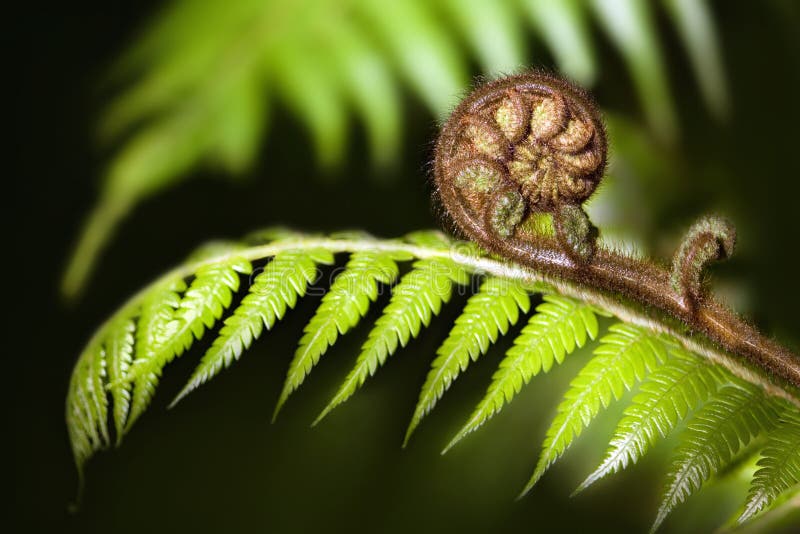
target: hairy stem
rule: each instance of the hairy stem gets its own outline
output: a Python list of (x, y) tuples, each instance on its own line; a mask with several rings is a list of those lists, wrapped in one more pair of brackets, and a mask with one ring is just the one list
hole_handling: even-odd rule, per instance
[(786, 348), (763, 335), (754, 327), (708, 295), (694, 301), (687, 301), (681, 294), (674, 291), (671, 282), (671, 271), (653, 262), (630, 257), (612, 251), (600, 249), (590, 258), (584, 261), (574, 261), (554, 239), (544, 235), (536, 237), (528, 235), (526, 240), (510, 239), (497, 239), (488, 228), (471, 218), (461, 203), (448, 201), (448, 195), (456, 196), (455, 190), (442, 185), (439, 193), (463, 231), (489, 250), (556, 279), (582, 287), (596, 288), (620, 295), (647, 308), (652, 308), (678, 320), (687, 328), (686, 337), (700, 333), (730, 353), (742, 356), (751, 363), (800, 389), (800, 359)]

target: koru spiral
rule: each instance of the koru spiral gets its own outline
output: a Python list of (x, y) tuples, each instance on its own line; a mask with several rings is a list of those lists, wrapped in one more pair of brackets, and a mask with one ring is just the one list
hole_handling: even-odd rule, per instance
[(460, 212), (478, 224), (483, 223), (497, 238), (524, 238), (536, 213), (552, 213), (556, 236), (566, 252), (576, 260), (586, 260), (593, 252), (594, 230), (580, 206), (595, 191), (605, 171), (607, 146), (604, 128), (598, 111), (590, 95), (575, 85), (549, 74), (535, 72), (513, 76), (488, 83), (477, 89), (458, 106), (444, 126), (436, 148), (435, 179), (443, 201), (450, 212)]
[(435, 148), (434, 173), (435, 193), (457, 230), (488, 250), (554, 279), (569, 282), (583, 289), (604, 292), (609, 298), (638, 302), (651, 314), (661, 314), (669, 322), (677, 319), (691, 332), (701, 332), (717, 347), (743, 357), (800, 388), (800, 362), (797, 357), (712, 298), (704, 284), (704, 273), (709, 264), (730, 257), (737, 239), (732, 223), (718, 216), (705, 216), (689, 228), (669, 267), (648, 259), (633, 257), (597, 246), (598, 233), (581, 206), (598, 187), (606, 168), (607, 140), (600, 114), (591, 96), (581, 88), (553, 74), (535, 71), (502, 78), (479, 86), (458, 105), (443, 126)]

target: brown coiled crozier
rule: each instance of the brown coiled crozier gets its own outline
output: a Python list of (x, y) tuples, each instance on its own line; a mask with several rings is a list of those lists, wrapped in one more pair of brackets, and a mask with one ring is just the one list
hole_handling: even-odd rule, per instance
[(553, 215), (557, 237), (567, 253), (576, 260), (586, 260), (593, 252), (593, 229), (580, 206), (595, 190), (605, 170), (607, 148), (605, 134), (598, 110), (586, 92), (562, 79), (546, 73), (532, 72), (490, 82), (478, 88), (459, 105), (444, 126), (437, 145), (435, 175), (437, 187), (448, 210), (461, 209), (470, 219), (483, 222), (498, 238), (525, 238), (537, 213), (545, 212)]

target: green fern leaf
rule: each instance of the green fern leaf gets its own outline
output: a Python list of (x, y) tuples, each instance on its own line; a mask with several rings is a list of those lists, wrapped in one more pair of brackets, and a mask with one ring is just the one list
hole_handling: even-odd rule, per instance
[(617, 322), (609, 328), (610, 333), (601, 339), (601, 344), (594, 350), (594, 356), (583, 368), (572, 382), (557, 410), (557, 414), (547, 431), (541, 454), (533, 475), (520, 494), (525, 495), (534, 486), (547, 470), (565, 451), (598, 414), (602, 407), (608, 407), (613, 399), (619, 400), (625, 392), (668, 358), (663, 339), (642, 328)]
[(275, 72), (278, 92), (290, 108), (303, 119), (309, 128), (318, 162), (324, 167), (330, 168), (336, 163), (342, 160), (347, 138), (347, 112), (340, 86), (334, 76), (332, 61), (327, 58), (329, 50), (316, 51), (312, 43), (297, 41), (287, 46), (271, 60)]
[[(266, 330), (270, 330), (305, 293), (316, 278), (318, 264), (332, 263), (336, 253), (352, 255), (305, 329), (288, 377), (298, 377), (294, 390), (332, 344), (362, 320), (382, 284), (391, 284), (399, 274), (397, 262), (416, 258), (412, 270), (403, 276), (363, 347), (355, 366), (320, 417), (352, 395), (388, 358), (432, 321), (452, 295), (455, 284), (467, 285), (477, 273), (487, 276), (467, 304), (436, 356), (423, 386), (406, 439), (458, 376), (530, 308), (530, 292), (544, 293), (544, 299), (498, 367), (487, 393), (451, 445), (482, 424), (509, 403), (531, 377), (549, 369), (598, 333), (597, 314), (603, 315), (608, 300), (560, 282), (551, 286), (537, 281), (535, 274), (483, 252), (476, 245), (454, 242), (439, 232), (418, 232), (400, 240), (378, 240), (357, 231), (327, 237), (272, 230), (252, 236), (250, 248), (229, 242), (215, 242), (199, 249), (183, 264), (132, 298), (97, 331), (77, 361), (67, 393), (66, 417), (73, 454), (81, 477), (84, 463), (95, 452), (110, 445), (113, 430), (118, 442), (149, 404), (165, 365), (209, 330), (230, 306), (242, 272), (250, 272), (252, 261), (269, 260), (221, 329), (178, 399), (230, 366)], [(764, 444), (748, 500), (737, 515), (741, 521), (794, 503), (800, 483), (800, 417), (793, 404), (793, 390), (785, 390), (735, 359), (698, 345), (696, 338), (674, 329), (672, 324), (625, 302), (614, 302), (626, 320), (649, 326), (613, 325), (571, 385), (547, 434), (543, 450), (527, 491), (602, 409), (643, 379), (640, 389), (620, 420), (604, 461), (579, 490), (610, 472), (616, 472), (644, 455), (660, 436), (664, 437), (703, 402), (710, 400), (695, 413), (681, 439), (655, 526), (713, 475), (736, 460), (734, 456), (758, 437)], [(687, 352), (687, 347), (699, 347), (697, 356)]]
[(274, 413), (273, 419), (278, 413), (290, 394), (298, 388), (329, 347), (335, 343), (339, 335), (343, 335), (358, 324), (378, 295), (378, 284), (392, 284), (400, 272), (395, 260), (410, 259), (407, 254), (398, 254), (390, 252), (365, 251), (353, 254), (343, 273), (338, 276), (324, 297), (314, 316), (305, 328), (299, 346), (289, 367), (285, 383)]
[[(232, 302), (233, 294), (239, 287), (239, 273), (248, 274), (253, 270), (250, 262), (237, 256), (228, 256), (220, 261), (201, 265), (194, 274), (194, 279), (180, 298), (176, 291), (176, 286), (185, 287), (182, 280), (153, 292), (151, 303), (153, 309), (142, 312), (139, 326), (141, 333), (136, 340), (142, 344), (136, 347), (136, 356), (127, 379), (135, 384), (128, 428), (135, 422), (150, 402), (162, 369), (174, 358), (190, 348), (194, 341), (201, 338), (207, 329), (211, 329)], [(230, 254), (237, 246), (230, 243), (217, 242), (200, 248), (192, 254), (190, 260), (205, 261), (215, 253)]]
[(776, 423), (778, 412), (774, 404), (757, 388), (745, 383), (723, 387), (690, 421), (687, 428), (680, 437), (680, 444), (676, 450), (668, 479), (668, 483), (658, 514), (651, 531), (655, 531), (674, 508), (685, 500), (731, 461), (735, 454), (761, 433), (770, 429)]
[(86, 404), (84, 391), (80, 383), (84, 365), (82, 359), (74, 368), (67, 394), (65, 419), (74, 460), (80, 477), (82, 477), (83, 466), (97, 447), (93, 447), (93, 437), (94, 431), (85, 408)]
[(722, 59), (716, 30), (708, 2), (691, 0), (666, 0), (664, 4), (675, 25), (687, 50), (695, 76), (698, 80), (705, 102), (709, 109), (719, 117), (727, 115), (729, 104), (729, 97), (726, 85)]
[(782, 413), (778, 424), (768, 435), (767, 443), (761, 452), (761, 458), (758, 462), (759, 470), (755, 473), (744, 510), (738, 520), (741, 523), (750, 519), (760, 512), (770, 509), (774, 505), (777, 498), (785, 491), (800, 484), (800, 414), (791, 407), (787, 407)]
[(754, 515), (741, 524), (737, 521), (745, 508), (744, 504), (718, 531), (722, 532), (735, 532), (745, 534), (755, 534), (786, 531), (785, 527), (789, 527), (790, 532), (792, 525), (796, 525), (800, 516), (800, 483), (779, 494), (771, 503), (768, 508)]
[(247, 294), (231, 316), (226, 319), (220, 333), (203, 357), (187, 383), (170, 405), (174, 405), (192, 391), (212, 378), (224, 368), (228, 367), (263, 333), (263, 328), (270, 329), (283, 317), (287, 310), (294, 307), (298, 299), (305, 295), (308, 285), (317, 279), (317, 264), (333, 264), (333, 256), (328, 252), (323, 250), (289, 251), (277, 254), (255, 278)]
[(104, 352), (101, 344), (93, 340), (82, 353), (71, 378), (68, 394), (66, 417), (70, 435), (70, 439), (77, 467), (80, 474), (84, 463), (94, 451), (102, 448), (108, 443), (106, 427), (104, 404), (98, 397), (98, 393), (104, 393), (102, 381), (102, 375)]
[(401, 2), (386, 2), (379, 0), (360, 0), (356, 7), (373, 30), (374, 34), (390, 55), (388, 59), (393, 63), (409, 85), (438, 116), (444, 115), (455, 103), (452, 99), (469, 83), (465, 59), (454, 38), (443, 25), (439, 24), (435, 8), (428, 2), (411, 1)]
[(239, 80), (228, 88), (226, 98), (220, 102), (218, 112), (214, 114), (216, 121), (216, 140), (209, 148), (209, 159), (212, 164), (217, 164), (235, 176), (245, 172), (256, 159), (269, 119), (267, 112), (268, 107), (263, 92), (261, 74), (257, 71), (251, 71), (243, 74)]
[(521, 8), (527, 11), (531, 22), (553, 53), (559, 67), (566, 74), (580, 83), (586, 85), (592, 84), (596, 76), (596, 59), (593, 52), (588, 21), (587, 5), (584, 0), (561, 0), (557, 2), (540, 1), (523, 2)]
[(100, 344), (89, 360), (88, 371), (86, 378), (86, 390), (89, 400), (90, 413), (95, 426), (100, 430), (100, 443), (104, 447), (110, 443), (109, 433), (106, 422), (108, 417), (108, 400), (105, 386), (107, 378), (106, 361), (106, 349)]
[[(331, 52), (334, 57), (339, 81), (342, 85), (342, 90), (349, 99), (354, 109), (364, 123), (373, 161), (378, 167), (385, 167), (396, 161), (401, 130), (402, 116), (399, 87), (390, 67), (381, 55), (381, 51), (374, 46), (365, 31), (346, 16), (339, 16), (329, 25), (331, 38), (339, 44)], [(387, 177), (388, 173), (379, 172), (375, 174), (380, 178)]]
[(530, 307), (530, 300), (527, 287), (503, 279), (490, 277), (485, 280), (478, 292), (469, 299), (462, 314), (458, 318), (448, 337), (437, 351), (437, 355), (420, 394), (419, 400), (404, 440), (404, 446), (424, 416), (431, 411), (437, 402), (461, 372), (466, 370), (470, 360), (474, 361), (488, 349), (489, 345), (497, 340), (500, 334), (505, 334), (512, 325), (516, 324), (521, 309), (526, 314)]
[(599, 22), (624, 58), (630, 71), (650, 126), (664, 139), (671, 140), (675, 138), (677, 129), (672, 100), (667, 82), (665, 65), (657, 36), (652, 4), (638, 0), (591, 0), (590, 4), (593, 8)]
[(442, 7), (460, 30), (474, 51), (484, 73), (490, 76), (501, 75), (517, 71), (526, 63), (525, 54), (525, 44), (522, 29), (515, 19), (517, 6), (510, 2), (487, 2), (483, 0), (441, 0)]
[[(442, 305), (450, 300), (453, 284), (466, 285), (469, 281), (469, 274), (451, 260), (437, 259), (417, 260), (413, 265), (413, 270), (405, 275), (394, 289), (391, 299), (364, 344), (354, 367), (330, 402), (317, 418), (314, 425), (327, 415), (331, 410), (345, 401), (361, 387), (369, 376), (374, 375), (378, 368), (401, 346), (405, 346), (412, 337), (417, 337), (423, 326), (428, 327), (433, 315), (438, 315)], [(408, 237), (413, 241), (440, 247), (445, 243), (440, 233), (420, 233)]]
[(194, 341), (202, 338), (206, 330), (212, 328), (232, 302), (233, 294), (239, 287), (239, 273), (250, 274), (252, 267), (249, 261), (235, 257), (200, 267), (195, 274), (195, 278), (184, 294), (175, 313), (175, 318), (165, 326), (164, 338), (168, 340), (160, 349), (154, 360), (155, 365), (160, 368), (190, 348)]
[(547, 295), (518, 337), (501, 362), (488, 391), (475, 410), (469, 420), (448, 445), (443, 453), (500, 411), (506, 403), (510, 403), (514, 397), (529, 380), (541, 371), (548, 372), (555, 362), (562, 363), (566, 355), (585, 344), (588, 336), (593, 340), (598, 334), (598, 325), (594, 310), (589, 306), (560, 296)]
[(707, 399), (725, 382), (726, 376), (720, 368), (677, 347), (670, 352), (672, 356), (667, 363), (651, 374), (642, 384), (632, 403), (626, 410), (616, 429), (605, 458), (601, 464), (577, 489), (576, 494), (608, 474), (617, 472), (642, 457), (655, 442), (659, 436), (664, 437), (686, 417), (688, 412)]
[[(148, 406), (158, 383), (160, 369), (154, 362), (159, 349), (165, 342), (166, 327), (173, 319), (181, 301), (180, 293), (186, 290), (186, 286), (182, 279), (167, 281), (153, 289), (144, 299), (137, 325), (135, 340), (135, 358), (127, 379), (133, 382), (133, 390), (126, 430), (131, 427)], [(135, 365), (139, 365), (140, 371), (134, 377), (133, 372)]]
[(135, 323), (131, 318), (123, 316), (117, 319), (110, 325), (105, 344), (109, 387), (113, 401), (113, 411), (116, 433), (116, 440), (118, 445), (123, 434), (130, 404), (130, 392), (127, 377), (128, 371), (133, 360)]

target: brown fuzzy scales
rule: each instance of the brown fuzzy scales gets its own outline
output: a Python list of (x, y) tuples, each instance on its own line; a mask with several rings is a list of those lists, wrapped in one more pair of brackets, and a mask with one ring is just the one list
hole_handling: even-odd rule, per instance
[[(743, 358), (800, 389), (800, 358), (764, 335), (711, 297), (701, 286), (700, 277), (707, 262), (727, 256), (731, 252), (725, 237), (709, 230), (706, 218), (692, 228), (679, 251), (673, 271), (653, 261), (632, 258), (595, 245), (596, 232), (580, 206), (594, 192), (605, 170), (607, 148), (603, 124), (591, 96), (571, 83), (547, 73), (531, 72), (493, 81), (477, 88), (457, 107), (443, 127), (435, 148), (434, 175), (437, 195), (458, 229), (488, 250), (545, 274), (618, 295), (681, 321), (689, 331), (700, 333), (727, 351)], [(553, 215), (555, 235), (542, 234), (531, 221), (541, 212)]]

